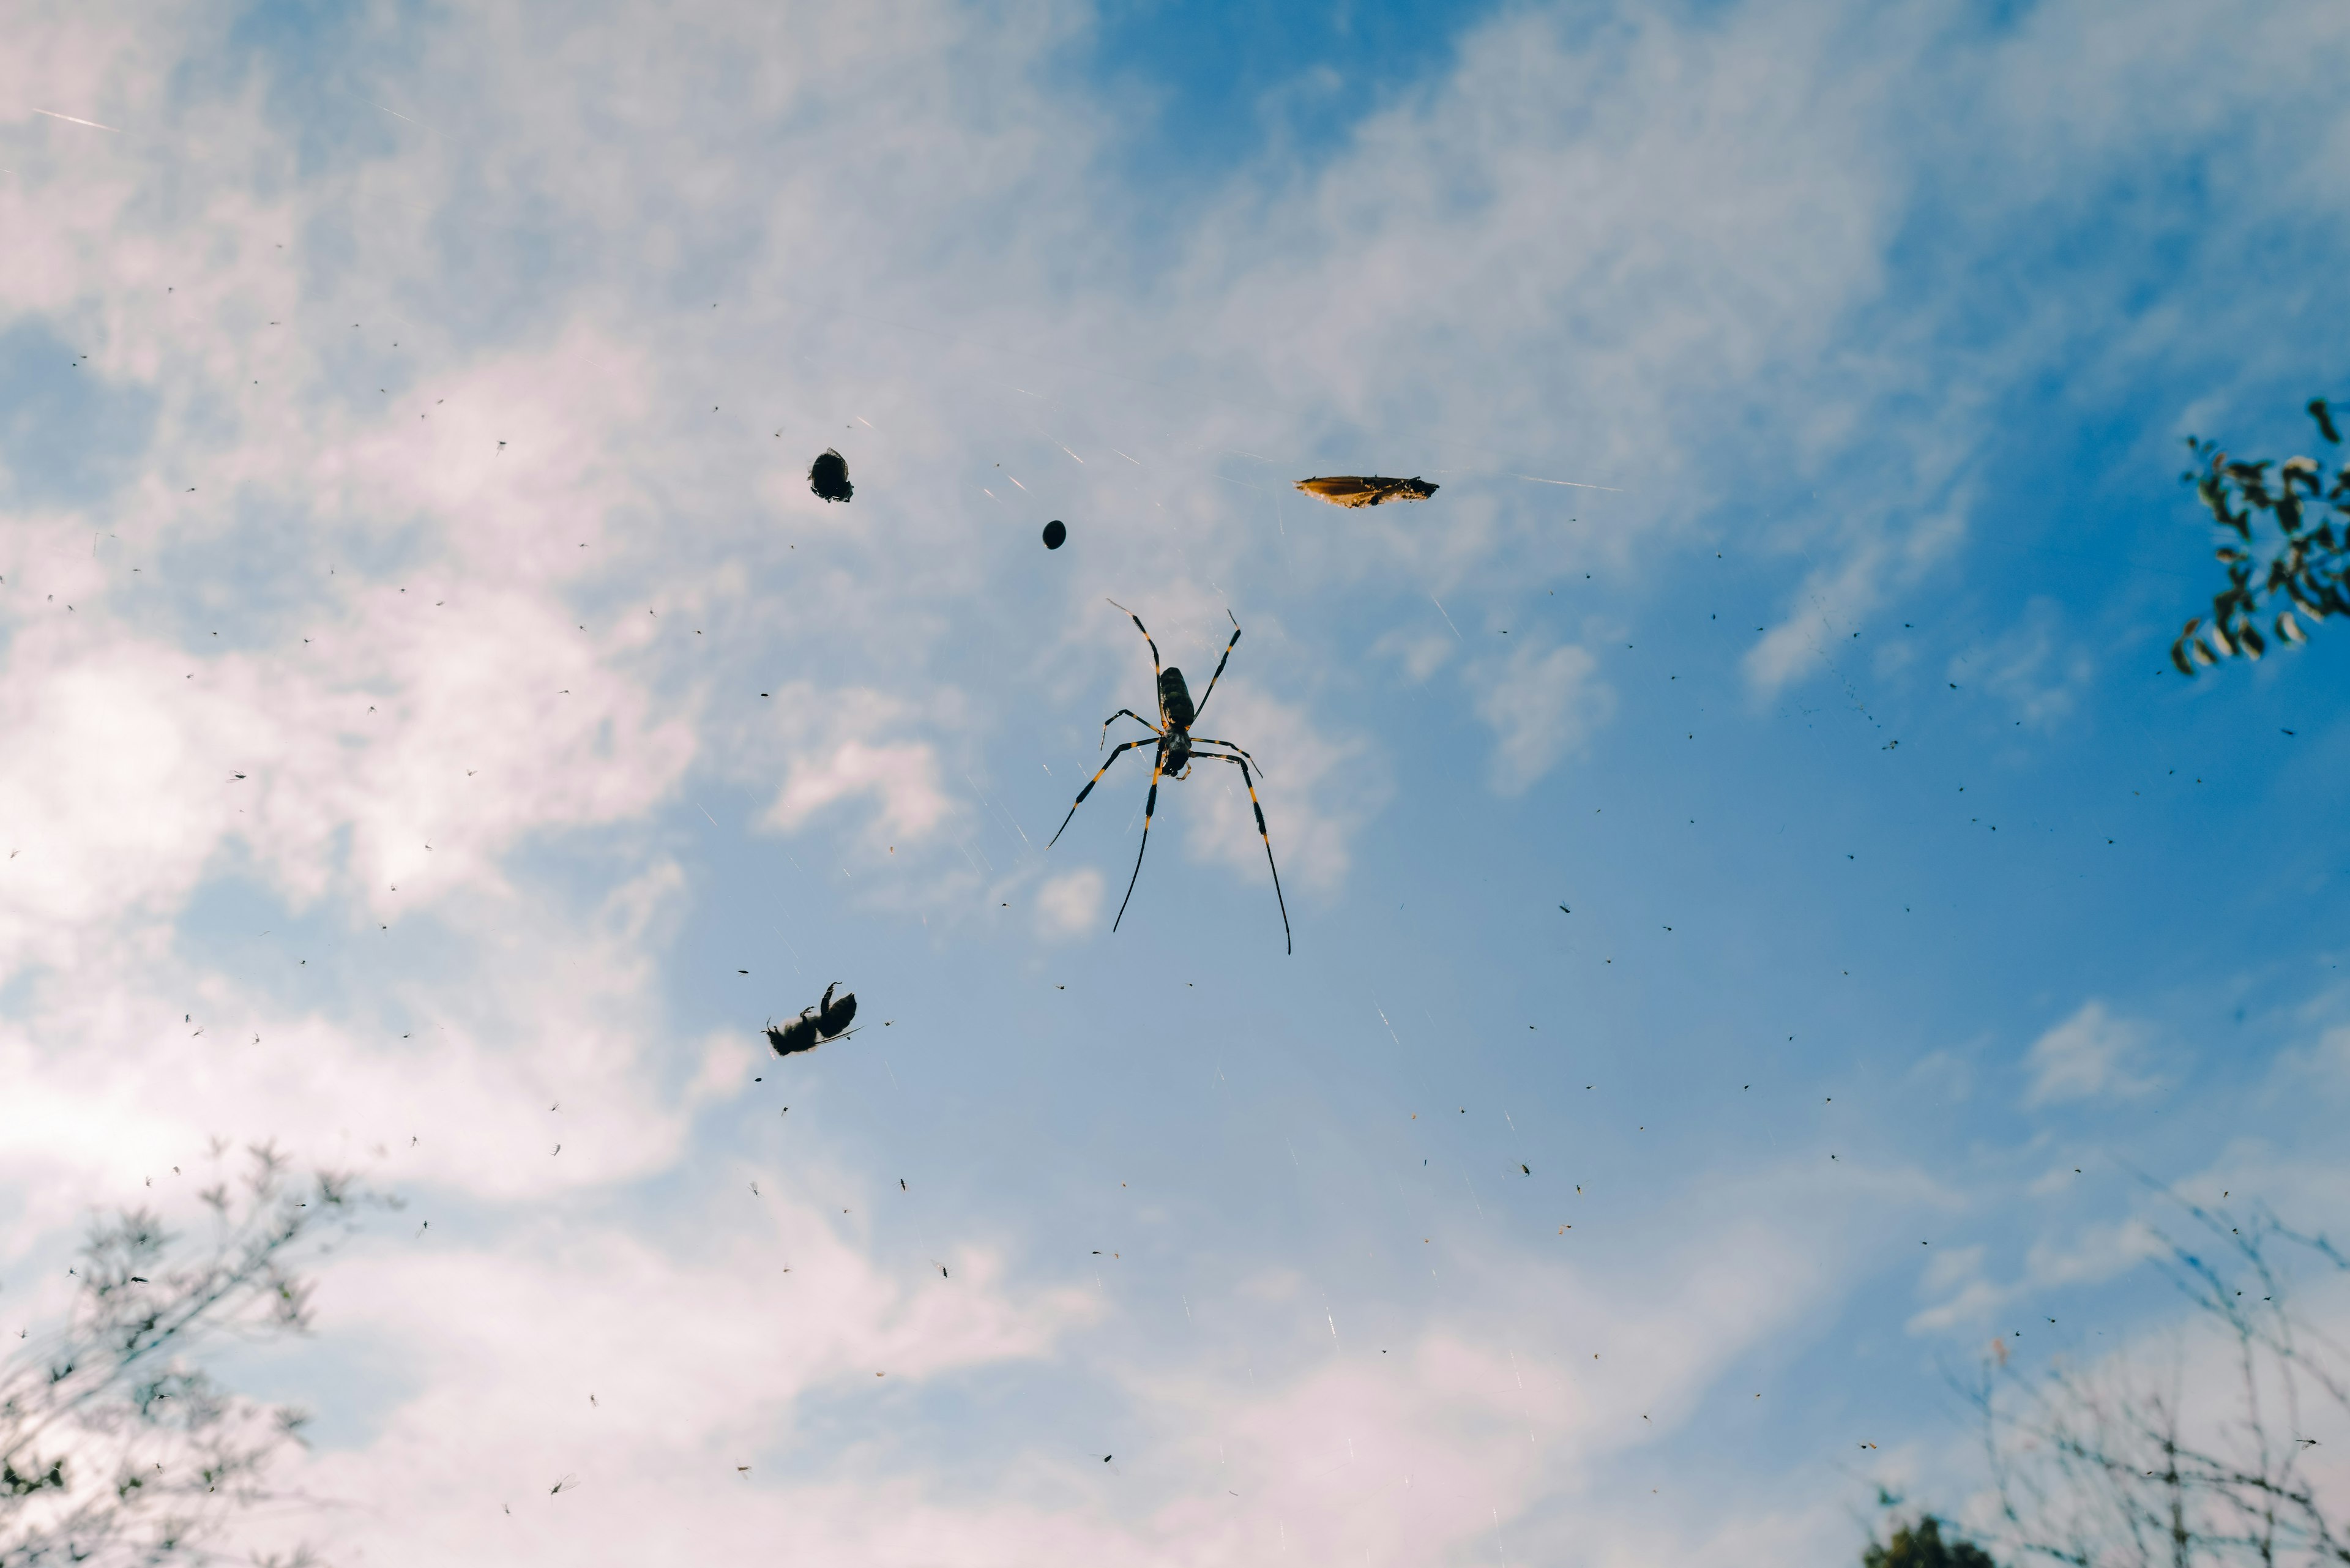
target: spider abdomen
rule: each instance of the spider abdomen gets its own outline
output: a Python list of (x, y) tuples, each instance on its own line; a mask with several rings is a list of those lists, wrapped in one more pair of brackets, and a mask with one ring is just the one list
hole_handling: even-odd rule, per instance
[(1189, 731), (1195, 718), (1195, 708), (1180, 669), (1169, 665), (1159, 676), (1159, 698), (1162, 720), (1174, 731)]

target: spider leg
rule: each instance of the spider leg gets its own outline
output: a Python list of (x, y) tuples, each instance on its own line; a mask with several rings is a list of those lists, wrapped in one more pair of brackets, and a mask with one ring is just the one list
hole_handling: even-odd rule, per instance
[(1256, 770), (1260, 776), (1270, 776), (1254, 758), (1237, 744), (1229, 741), (1207, 737), (1193, 736), (1194, 745), (1202, 744), (1216, 745), (1227, 747), (1247, 760)]
[(1283, 896), (1262, 807), (1256, 797), (1248, 763), (1240, 758), (1219, 753), (1195, 752), (1193, 756), (1203, 759), (1233, 761), (1242, 769), (1261, 836), (1263, 841), (1284, 928), (1285, 950), (1294, 956), (1294, 942), (1285, 909), (1285, 899)]
[(1123, 743), (1110, 753), (1108, 757), (1077, 795), (1064, 822), (1048, 843), (1049, 849), (1074, 816), (1075, 812), (1089, 794), (1101, 777), (1121, 753), (1137, 746), (1154, 742), (1157, 738), (1154, 732), (1153, 742), (1135, 741)]
[(1154, 640), (1136, 614), (1114, 600), (1105, 600), (1128, 614), (1143, 636), (1150, 649), (1154, 666), (1154, 691), (1157, 690), (1156, 682), (1160, 670), (1159, 656)]
[[(1118, 717), (1122, 715), (1133, 718), (1139, 722), (1143, 722), (1147, 728), (1152, 729), (1154, 733), (1159, 732), (1157, 727), (1129, 709), (1122, 708), (1105, 721), (1102, 728), (1105, 742), (1107, 726)], [(1097, 742), (1097, 751), (1100, 746)]]
[(1118, 915), (1113, 923), (1113, 932), (1118, 929), (1137, 882), (1144, 854), (1147, 850), (1148, 836), (1164, 759), (1162, 750), (1154, 763), (1154, 771), (1146, 804), (1144, 830), (1135, 868), (1129, 882), (1129, 886)]
[(1241, 629), (1228, 609), (1228, 618), (1232, 618), (1235, 629), (1211, 677), (1207, 688), (1194, 710), (1194, 719), (1204, 711), (1208, 699), (1211, 696), (1217, 680), (1221, 678), (1231, 653), (1241, 638)]

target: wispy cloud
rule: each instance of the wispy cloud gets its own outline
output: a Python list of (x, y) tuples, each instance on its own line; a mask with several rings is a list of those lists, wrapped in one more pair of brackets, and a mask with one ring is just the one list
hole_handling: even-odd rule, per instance
[(2092, 1000), (2033, 1043), (2023, 1063), (2031, 1079), (2023, 1100), (2027, 1109), (2079, 1100), (2140, 1097), (2159, 1086), (2147, 1062), (2148, 1035), (2145, 1026), (2114, 1016), (2102, 1001)]
[(1468, 673), (1477, 713), (1496, 733), (1492, 770), (1493, 786), (1501, 794), (1521, 794), (1560, 762), (1582, 748), (1614, 711), (1614, 693), (1598, 674), (1598, 659), (1576, 644), (1545, 649), (1531, 639), (1504, 660), (1487, 661)]

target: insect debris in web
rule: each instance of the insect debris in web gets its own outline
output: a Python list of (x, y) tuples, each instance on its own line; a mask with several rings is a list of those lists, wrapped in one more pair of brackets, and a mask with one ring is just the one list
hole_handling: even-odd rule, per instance
[(1315, 477), (1296, 482), (1295, 488), (1343, 507), (1375, 506), (1389, 501), (1419, 501), (1431, 496), (1440, 487), (1416, 477), (1406, 479), (1378, 476), (1344, 476)]
[(815, 459), (808, 472), (811, 492), (825, 501), (845, 503), (852, 500), (853, 491), (845, 458), (835, 449), (828, 449)]
[(819, 1003), (803, 1010), (796, 1018), (779, 1027), (770, 1022), (764, 1031), (775, 1053), (780, 1056), (814, 1050), (819, 1044), (854, 1033), (850, 1026), (858, 1009), (855, 992), (843, 992), (836, 999), (835, 992), (841, 982), (829, 983)]
[[(1138, 881), (1161, 775), (1187, 779), (1193, 760), (1227, 760), (1241, 768), (1272, 874), (1284, 930), (1285, 950), (1295, 951), (1263, 809), (1255, 794), (1251, 769), (1254, 759), (1235, 742), (1191, 734), (1191, 729), (1209, 700), (1242, 633), (1228, 609), (1234, 629), (1205, 691), (1195, 707), (1180, 668), (1160, 666), (1155, 641), (1134, 612), (1110, 599), (1113, 606), (1127, 613), (1147, 642), (1153, 660), (1160, 721), (1156, 726), (1129, 709), (1119, 709), (1103, 725), (1103, 742), (1109, 725), (1119, 717), (1128, 717), (1152, 732), (1152, 741), (1131, 740), (1117, 747), (1080, 792), (1047, 849), (1055, 842), (1110, 765), (1125, 752), (1147, 744), (1155, 747), (1154, 766), (1144, 810), (1143, 836), (1126, 897), (1113, 923), (1114, 932), (1120, 923)], [(1227, 748), (1222, 751), (1203, 750), (1208, 746)]]

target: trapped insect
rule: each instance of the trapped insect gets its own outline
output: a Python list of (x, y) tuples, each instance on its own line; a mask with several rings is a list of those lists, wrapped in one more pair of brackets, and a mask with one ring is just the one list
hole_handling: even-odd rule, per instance
[[(1187, 779), (1193, 760), (1224, 760), (1240, 766), (1267, 855), (1284, 925), (1285, 950), (1294, 953), (1294, 946), (1263, 810), (1254, 792), (1249, 754), (1235, 742), (1191, 734), (1191, 727), (1208, 701), (1242, 633), (1233, 617), (1234, 629), (1207, 688), (1195, 707), (1180, 667), (1161, 667), (1155, 643), (1138, 616), (1112, 599), (1112, 605), (1128, 614), (1144, 638), (1153, 659), (1160, 722), (1155, 726), (1129, 709), (1119, 709), (1103, 725), (1103, 738), (1117, 717), (1129, 717), (1153, 732), (1153, 742), (1129, 741), (1117, 747), (1080, 792), (1047, 848), (1055, 843), (1108, 767), (1125, 752), (1147, 744), (1155, 746), (1154, 769), (1145, 806), (1143, 835), (1130, 884), (1112, 928), (1117, 930), (1139, 878), (1161, 775)], [(1227, 751), (1201, 750), (1207, 746), (1225, 747)]]
[(837, 1001), (834, 994), (840, 982), (829, 983), (819, 1003), (806, 1009), (796, 1018), (780, 1027), (770, 1023), (764, 1031), (775, 1054), (784, 1055), (813, 1050), (819, 1044), (847, 1035), (858, 1005), (854, 992), (843, 992)]
[(1375, 506), (1389, 501), (1415, 501), (1428, 498), (1440, 487), (1415, 477), (1409, 479), (1377, 476), (1348, 476), (1316, 477), (1296, 482), (1295, 488), (1343, 507)]
[(827, 502), (846, 503), (851, 500), (854, 492), (845, 459), (837, 450), (828, 449), (813, 461), (808, 475), (812, 493)]

